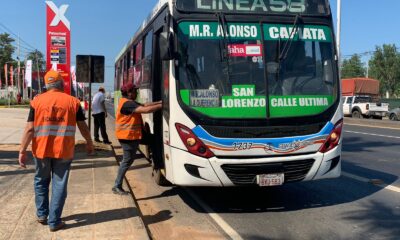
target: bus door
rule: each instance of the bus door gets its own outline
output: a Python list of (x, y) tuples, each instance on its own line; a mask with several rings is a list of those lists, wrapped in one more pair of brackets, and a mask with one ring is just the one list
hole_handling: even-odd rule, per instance
[(156, 32), (154, 36), (154, 47), (153, 78), (153, 101), (163, 101), (163, 110), (159, 111), (154, 114), (154, 137), (155, 137), (153, 154), (154, 168), (157, 169), (165, 169), (165, 156), (170, 156), (169, 135), (169, 82), (168, 84), (169, 71), (168, 67), (169, 65), (169, 61), (162, 61), (160, 54), (160, 35), (162, 32), (162, 27), (160, 31)]

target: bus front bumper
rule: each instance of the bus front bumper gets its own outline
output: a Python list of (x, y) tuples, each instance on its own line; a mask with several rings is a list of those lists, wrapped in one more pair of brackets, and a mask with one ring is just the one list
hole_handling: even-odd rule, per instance
[(185, 186), (246, 186), (257, 185), (256, 181), (257, 175), (264, 174), (284, 173), (285, 177), (285, 184), (292, 182), (313, 180), (339, 177), (341, 173), (341, 145), (324, 154), (319, 153), (291, 156), (285, 156), (262, 158), (251, 158), (250, 156), (245, 158), (226, 158), (222, 159), (217, 157), (207, 159), (199, 157), (179, 149), (173, 148), (171, 152), (171, 157), (170, 161), (173, 161), (173, 175), (167, 179), (176, 185)]

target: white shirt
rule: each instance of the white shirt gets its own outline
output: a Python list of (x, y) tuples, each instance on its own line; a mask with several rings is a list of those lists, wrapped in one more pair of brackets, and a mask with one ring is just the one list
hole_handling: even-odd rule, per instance
[(92, 107), (92, 114), (98, 114), (104, 112), (103, 105), (102, 107), (102, 102), (106, 101), (105, 100), (105, 97), (103, 93), (102, 92), (97, 92), (93, 98)]

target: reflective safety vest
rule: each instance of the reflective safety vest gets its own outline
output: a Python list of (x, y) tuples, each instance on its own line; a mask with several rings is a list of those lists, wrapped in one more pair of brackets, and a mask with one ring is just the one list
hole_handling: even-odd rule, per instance
[(126, 98), (122, 98), (119, 103), (116, 115), (116, 135), (117, 139), (126, 140), (140, 140), (142, 137), (142, 119), (141, 114), (137, 113), (133, 113), (129, 115), (127, 115), (121, 114), (121, 110), (124, 104), (130, 100)]
[(76, 117), (80, 104), (79, 100), (62, 92), (54, 91), (50, 91), (36, 97), (31, 103), (31, 107), (35, 110), (34, 127), (34, 136), (32, 142), (32, 151), (34, 156), (39, 159), (48, 158), (54, 158), (58, 159), (71, 160), (74, 155), (76, 124)]

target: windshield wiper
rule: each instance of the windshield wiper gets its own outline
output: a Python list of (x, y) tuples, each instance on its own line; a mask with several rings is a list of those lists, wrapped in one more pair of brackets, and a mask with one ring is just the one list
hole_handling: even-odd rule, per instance
[(280, 78), (280, 74), (282, 62), (287, 58), (287, 55), (290, 49), (291, 49), (292, 43), (295, 37), (295, 35), (298, 31), (299, 27), (299, 19), (301, 19), (301, 17), (298, 13), (295, 18), (291, 33), (290, 32), (289, 39), (285, 44), (283, 48), (284, 49), (281, 49), (282, 41), (281, 35), (279, 33), (278, 47), (277, 49), (276, 62), (278, 65), (276, 72), (276, 81), (277, 81), (274, 92), (276, 94), (282, 94), (282, 82)]
[[(222, 26), (222, 34), (223, 38), (219, 42), (219, 48), (220, 52), (221, 62), (225, 62), (227, 66), (227, 72), (226, 74), (227, 78), (227, 82), (230, 83), (230, 67), (229, 48), (228, 44), (229, 40), (226, 35), (227, 35), (228, 31), (228, 25), (225, 16), (225, 14), (221, 12), (217, 12), (216, 15), (218, 19), (218, 28)], [(225, 91), (224, 87), (222, 87), (223, 94)], [(220, 85), (223, 86), (225, 85), (223, 84)]]
[[(289, 39), (285, 44), (282, 50), (279, 55), (279, 63), (280, 63), (287, 58), (287, 55), (290, 49), (291, 49), (292, 43), (294, 39), (296, 34), (298, 34), (299, 25), (299, 21), (301, 18), (302, 17), (298, 14), (297, 14), (293, 25), (292, 30), (290, 34)], [(279, 36), (279, 40), (281, 40), (281, 36)]]

